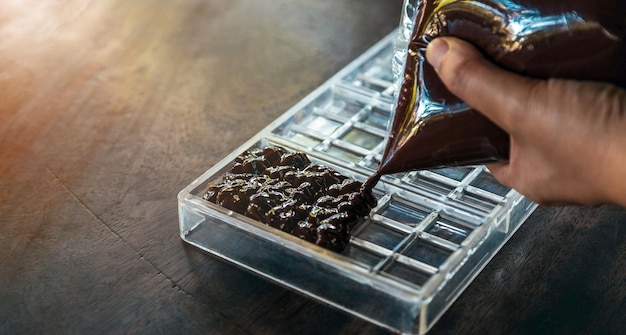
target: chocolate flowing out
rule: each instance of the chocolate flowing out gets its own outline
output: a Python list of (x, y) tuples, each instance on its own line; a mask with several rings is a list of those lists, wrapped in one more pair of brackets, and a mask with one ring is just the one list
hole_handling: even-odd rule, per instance
[(262, 149), (250, 150), (237, 157), (233, 166), (220, 182), (209, 187), (203, 196), (204, 199), (310, 242), (334, 251), (342, 251), (348, 244), (350, 237), (350, 231), (360, 218), (369, 214), (371, 208), (376, 206), (377, 200), (370, 191), (361, 192), (362, 183), (325, 166), (311, 163), (307, 155), (301, 152), (290, 152), (280, 147), (273, 146)]
[[(460, 1), (418, 0), (412, 34), (406, 52), (405, 66), (392, 126), (382, 160), (377, 170), (362, 187), (366, 190), (373, 188), (382, 175), (423, 169), (487, 163), (507, 160), (509, 155), (509, 135), (447, 90), (425, 58), (425, 49), (429, 42), (440, 36), (454, 36), (473, 43), (492, 61), (510, 71), (538, 78), (561, 78), (604, 81), (626, 88), (626, 46), (624, 42), (626, 27), (626, 1), (620, 0), (538, 0)], [(408, 5), (416, 1), (407, 0)]]

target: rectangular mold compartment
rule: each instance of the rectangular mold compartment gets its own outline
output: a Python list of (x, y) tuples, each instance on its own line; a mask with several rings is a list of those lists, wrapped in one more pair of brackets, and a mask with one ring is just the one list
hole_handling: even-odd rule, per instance
[(391, 86), (391, 61), (395, 36), (394, 31), (261, 131), (195, 180), (178, 194), (180, 237), (188, 243), (279, 284), (398, 333), (423, 334), (433, 325), (534, 210), (536, 205), (514, 191), (504, 188), (495, 181), (483, 166), (442, 169), (384, 176), (374, 190), (379, 205), (354, 228), (349, 245), (341, 254), (329, 251), (202, 199), (203, 192), (226, 173), (238, 155), (249, 149), (276, 145), (306, 153), (313, 161), (330, 167), (347, 176), (363, 181), (372, 173), (380, 157), (384, 143), (386, 118), (390, 118), (392, 107), (389, 97)]

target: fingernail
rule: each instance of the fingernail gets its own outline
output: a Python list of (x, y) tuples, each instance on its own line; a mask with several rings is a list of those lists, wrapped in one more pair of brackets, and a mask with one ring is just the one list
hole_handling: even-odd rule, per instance
[(426, 51), (426, 57), (429, 63), (438, 71), (443, 57), (447, 51), (448, 51), (449, 47), (446, 41), (441, 39), (435, 39), (428, 44)]

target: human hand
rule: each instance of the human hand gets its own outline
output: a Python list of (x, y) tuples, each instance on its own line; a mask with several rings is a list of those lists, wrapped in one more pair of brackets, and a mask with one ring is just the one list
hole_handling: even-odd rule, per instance
[(578, 204), (593, 205), (608, 203), (618, 203), (626, 207), (626, 91), (615, 86), (603, 83), (556, 79), (540, 80), (522, 76), (506, 71), (485, 59), (483, 55), (470, 44), (459, 39), (448, 37), (434, 39), (428, 46), (426, 56), (448, 89), (484, 115), (510, 135), (510, 161), (488, 165), (489, 169), (497, 180), (523, 194), (539, 204), (548, 205)]

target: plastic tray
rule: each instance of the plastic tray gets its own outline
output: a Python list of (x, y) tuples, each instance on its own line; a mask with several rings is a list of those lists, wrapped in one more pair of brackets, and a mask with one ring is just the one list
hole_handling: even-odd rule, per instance
[(312, 160), (334, 168), (346, 175), (362, 181), (372, 174), (380, 158), (389, 121), (394, 104), (392, 65), (395, 32), (390, 34), (252, 138), (178, 193), (180, 233), (184, 241), (273, 281), (371, 322), (400, 333), (425, 333), (454, 301), (537, 206), (516, 192), (497, 183), (483, 166), (439, 169), (384, 176), (374, 190), (380, 204), (353, 231), (349, 246), (341, 254), (329, 251), (201, 199), (207, 186), (218, 181), (231, 166), (236, 156), (251, 148), (277, 145), (307, 153)]

